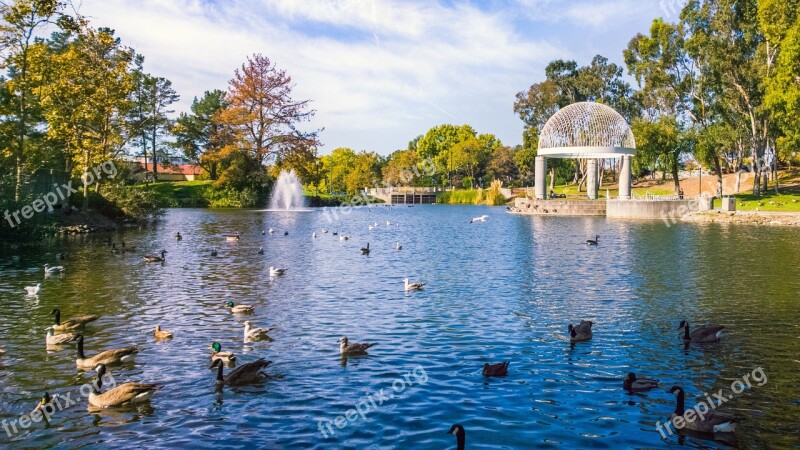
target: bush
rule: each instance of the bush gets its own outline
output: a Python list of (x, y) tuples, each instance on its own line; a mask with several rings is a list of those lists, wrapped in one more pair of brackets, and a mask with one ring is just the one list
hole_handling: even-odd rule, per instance
[(472, 177), (466, 176), (462, 179), (462, 185), (464, 189), (472, 189), (473, 187), (474, 181)]

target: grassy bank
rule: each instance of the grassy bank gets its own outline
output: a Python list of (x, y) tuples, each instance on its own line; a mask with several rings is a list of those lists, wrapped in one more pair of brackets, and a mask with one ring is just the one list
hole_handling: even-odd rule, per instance
[(134, 188), (152, 192), (162, 207), (206, 207), (210, 204), (206, 191), (211, 189), (211, 180), (202, 180), (200, 181), (165, 181), (153, 183), (136, 185)]
[(489, 189), (470, 189), (466, 190), (459, 190), (447, 191), (440, 193), (437, 197), (437, 203), (450, 204), (483, 204), (496, 206), (505, 204), (507, 200), (500, 193), (491, 194)]

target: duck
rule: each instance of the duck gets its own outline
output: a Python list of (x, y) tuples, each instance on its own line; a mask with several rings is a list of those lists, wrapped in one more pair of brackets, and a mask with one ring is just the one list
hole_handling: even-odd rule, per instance
[(414, 283), (410, 283), (408, 278), (404, 278), (405, 290), (406, 291), (422, 290), (425, 284), (426, 283), (420, 283), (418, 282)]
[(628, 391), (647, 391), (656, 387), (658, 387), (659, 382), (658, 380), (643, 378), (638, 378), (632, 371), (626, 377), (623, 382), (623, 388)]
[(238, 367), (223, 377), (223, 363), (222, 359), (216, 358), (213, 362), (210, 368), (217, 368), (217, 376), (216, 381), (217, 385), (221, 385), (225, 384), (233, 386), (238, 386), (262, 382), (269, 377), (263, 370), (273, 362), (264, 359), (260, 359), (256, 361), (244, 364)]
[(253, 313), (255, 306), (250, 305), (242, 304), (235, 305), (233, 301), (228, 301), (225, 303), (225, 307), (228, 308), (231, 313)]
[(493, 364), (485, 363), (482, 372), (484, 377), (502, 377), (506, 376), (508, 372), (508, 368), (510, 361), (495, 363)]
[(212, 360), (216, 359), (220, 359), (226, 364), (236, 361), (236, 355), (231, 352), (221, 352), (221, 344), (218, 342), (213, 342), (209, 349), (213, 350), (211, 357)]
[(587, 321), (582, 320), (576, 327), (569, 323), (568, 329), (570, 336), (570, 342), (576, 342), (587, 341), (591, 339), (593, 335), (591, 327), (592, 327), (592, 321)]
[(25, 287), (26, 294), (30, 296), (34, 296), (37, 295), (40, 289), (41, 285), (40, 283), (37, 283), (36, 286), (29, 286)]
[(397, 241), (395, 246), (397, 250), (402, 250), (403, 246), (402, 248), (402, 245), (398, 242)]
[(590, 240), (586, 240), (586, 243), (589, 245), (598, 245), (599, 237), (599, 235), (596, 235), (594, 240), (588, 239)]
[(162, 250), (160, 254), (161, 254), (161, 256), (149, 255), (145, 255), (144, 254), (143, 259), (148, 262), (164, 262), (165, 260), (165, 255), (167, 252), (166, 250)]
[(92, 388), (88, 398), (89, 404), (96, 407), (104, 408), (121, 406), (130, 404), (141, 403), (149, 400), (152, 396), (161, 386), (154, 384), (149, 384), (130, 382), (119, 385), (101, 394), (102, 383), (103, 377), (106, 372), (106, 365), (101, 363), (93, 367), (96, 373), (96, 382), (90, 383)]
[(464, 427), (460, 424), (453, 425), (448, 433), (449, 434), (456, 436), (457, 442), (457, 450), (465, 450), (465, 432)]
[(78, 339), (78, 335), (74, 333), (64, 333), (56, 335), (52, 326), (47, 328), (46, 339), (46, 345), (60, 345), (72, 342)]
[(340, 343), (340, 354), (344, 356), (351, 356), (368, 355), (367, 350), (378, 343), (357, 343), (349, 344), (349, 339), (345, 336), (340, 338), (338, 342)]
[(369, 255), (370, 251), (369, 245), (369, 241), (366, 246), (366, 247), (360, 249), (361, 254), (364, 255)]
[(264, 230), (262, 230), (261, 233), (262, 236), (266, 234), (266, 231)]
[(240, 240), (240, 236), (238, 232), (236, 234), (226, 235), (225, 234), (226, 240), (227, 241), (238, 241)]
[(705, 325), (698, 327), (690, 333), (688, 321), (682, 320), (679, 325), (678, 329), (684, 328), (683, 339), (685, 341), (690, 341), (698, 343), (707, 343), (718, 342), (722, 334), (722, 330), (726, 327), (718, 325)]
[(87, 358), (84, 353), (84, 335), (78, 334), (78, 357), (75, 364), (80, 368), (89, 369), (93, 368), (99, 364), (114, 364), (132, 361), (139, 350), (137, 347), (129, 347), (104, 351), (97, 354), (90, 358)]
[(50, 266), (49, 264), (45, 264), (44, 269), (45, 275), (51, 275), (60, 274), (64, 269), (65, 271), (64, 266), (58, 265), (60, 266)]
[(288, 231), (284, 231), (283, 235), (286, 236), (290, 235), (289, 234), (289, 233)]
[(337, 236), (338, 235), (338, 231), (334, 231), (332, 234), (333, 236)]
[(161, 325), (155, 325), (154, 331), (154, 335), (156, 339), (169, 339), (173, 337), (173, 333), (172, 331), (162, 330), (160, 326)]
[[(695, 421), (684, 420), (685, 424), (684, 428), (693, 431), (703, 433), (731, 433), (735, 432), (737, 424), (741, 419), (730, 413), (714, 409), (705, 412), (704, 416), (695, 415)], [(685, 412), (684, 404), (685, 398), (684, 390), (678, 386), (674, 386), (668, 391), (676, 395), (676, 408), (674, 412), (670, 417), (670, 421), (679, 416), (683, 416)]]
[[(53, 399), (48, 392), (45, 392), (41, 398), (37, 405), (34, 409), (30, 414), (31, 417), (37, 412), (44, 409), (47, 414), (43, 414), (46, 419), (54, 412), (55, 412), (55, 408), (52, 403)], [(49, 405), (51, 408), (49, 411), (47, 408)]]
[(485, 222), (487, 220), (488, 216), (489, 215), (484, 215), (470, 219), (469, 223), (481, 222)]
[(269, 228), (268, 232), (270, 233), (268, 234), (274, 234), (274, 230), (275, 229)]
[(263, 255), (264, 253), (263, 247), (259, 247), (259, 249), (257, 253), (259, 255)]
[(267, 334), (275, 328), (266, 328), (268, 329), (260, 328), (253, 328), (250, 321), (245, 321), (244, 337), (245, 341), (252, 340), (257, 340), (267, 338)]
[(176, 232), (175, 237), (176, 241), (180, 241), (182, 240), (182, 236), (181, 236), (180, 232)]
[(60, 321), (61, 316), (60, 309), (56, 308), (51, 311), (49, 315), (54, 315), (54, 322), (53, 329), (60, 332), (74, 330), (85, 327), (84, 326), (89, 323), (99, 319), (99, 316), (93, 315), (86, 315), (78, 316), (62, 322)]
[(278, 268), (271, 266), (269, 268), (269, 274), (274, 277), (283, 275), (287, 270), (287, 268)]
[(211, 252), (211, 256), (213, 257), (217, 257), (218, 256), (218, 252), (216, 248), (212, 248)]

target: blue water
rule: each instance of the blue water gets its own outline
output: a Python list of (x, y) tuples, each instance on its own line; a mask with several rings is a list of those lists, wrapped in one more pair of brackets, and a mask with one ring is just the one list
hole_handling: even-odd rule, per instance
[[(260, 211), (170, 210), (159, 225), (109, 235), (137, 247), (136, 253), (110, 254), (104, 234), (48, 240), (33, 246), (5, 249), (0, 259), (0, 347), (8, 352), (0, 358), (0, 419), (10, 421), (31, 410), (43, 392), (77, 395), (80, 403), (57, 413), (48, 425), (38, 423), (12, 436), (0, 428), (0, 447), (121, 448), (366, 448), (428, 449), (455, 448), (455, 437), (445, 434), (453, 423), (464, 424), (470, 449), (727, 447), (722, 443), (691, 437), (661, 436), (654, 426), (674, 411), (674, 397), (663, 389), (634, 395), (623, 392), (620, 381), (628, 371), (662, 380), (662, 387), (684, 386), (688, 406), (761, 366), (769, 381), (737, 395), (723, 407), (746, 418), (736, 433), (739, 447), (800, 447), (799, 329), (800, 255), (796, 229), (716, 225), (666, 225), (662, 222), (515, 216), (501, 208), (437, 206), (359, 208), (330, 224), (321, 211), (286, 213)], [(109, 369), (116, 381), (156, 382), (165, 385), (147, 405), (91, 411), (77, 389), (94, 375), (75, 369), (75, 348), (46, 353), (43, 336), (53, 307), (61, 308), (64, 318), (85, 313), (104, 316), (86, 329), (87, 354), (133, 344), (143, 348), (136, 363)], [(216, 390), (207, 348), (213, 340), (237, 354), (239, 364), (263, 357), (274, 362), (266, 371), (275, 377), (262, 385)], [(684, 347), (675, 328), (683, 318), (692, 324), (719, 323), (727, 327), (722, 344)], [(353, 342), (378, 342), (368, 357), (340, 359), (337, 340), (343, 335)], [(593, 320), (594, 340), (571, 346), (567, 339), (567, 324)], [(275, 328), (270, 341), (243, 343), (243, 320)], [(41, 266), (61, 251), (68, 253), (65, 275), (43, 280)], [(486, 380), (480, 375), (483, 363), (511, 360), (508, 378)], [(253, 316), (233, 316), (222, 307), (228, 297), (257, 307)], [(176, 333), (171, 341), (155, 342), (151, 332), (155, 323)], [(144, 264), (141, 254), (168, 250), (165, 264)], [(404, 293), (404, 278), (427, 283), (423, 292)], [(44, 283), (38, 298), (25, 298), (21, 289), (38, 281)], [(367, 418), (338, 419), (359, 404)], [(287, 275), (270, 279), (268, 266), (288, 267)], [(241, 232), (240, 242), (225, 242), (224, 233)], [(469, 224), (469, 218), (489, 214), (488, 222)], [(600, 246), (590, 247), (583, 242), (600, 234)], [(370, 256), (358, 252), (369, 241)], [(351, 238), (340, 242), (333, 230)]]

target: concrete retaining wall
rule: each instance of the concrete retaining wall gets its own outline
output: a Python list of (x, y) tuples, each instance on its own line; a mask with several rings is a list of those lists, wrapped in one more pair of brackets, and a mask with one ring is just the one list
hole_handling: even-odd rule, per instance
[(673, 200), (623, 200), (619, 199), (611, 200), (607, 200), (606, 216), (610, 218), (662, 219), (678, 219), (684, 215), (691, 212), (698, 212), (701, 208), (702, 198), (695, 199)]
[(526, 198), (515, 198), (515, 206), (512, 212), (521, 214), (540, 215), (575, 216), (606, 216), (606, 200), (562, 200), (556, 199), (542, 200)]

